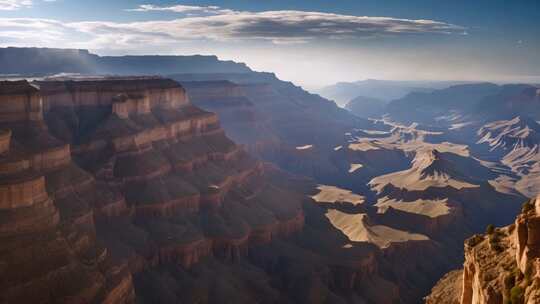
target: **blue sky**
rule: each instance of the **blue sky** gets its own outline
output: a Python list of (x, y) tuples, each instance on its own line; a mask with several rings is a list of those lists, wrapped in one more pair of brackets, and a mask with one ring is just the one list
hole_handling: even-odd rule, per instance
[(472, 1), (413, 0), (299, 1), (154, 1), (0, 0), (0, 46), (31, 46), (85, 48), (102, 55), (141, 54), (214, 54), (222, 58), (245, 62), (255, 69), (276, 72), (280, 77), (303, 85), (314, 86), (336, 82), (370, 78), (401, 79), (434, 79), (512, 81), (540, 81), (540, 0), (523, 1), (482, 0)]

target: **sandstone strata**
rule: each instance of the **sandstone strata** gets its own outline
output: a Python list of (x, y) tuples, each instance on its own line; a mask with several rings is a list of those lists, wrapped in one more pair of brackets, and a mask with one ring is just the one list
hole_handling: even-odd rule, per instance
[[(538, 224), (540, 220), (540, 198), (531, 200), (524, 204), (522, 213), (518, 216), (514, 224), (506, 227), (489, 230), (486, 235), (476, 235), (465, 242), (465, 258), (464, 267), (459, 278), (460, 288), (453, 287), (451, 280), (456, 275), (449, 275), (442, 279), (433, 290), (431, 295), (426, 298), (428, 303), (450, 303), (471, 304), (476, 303), (480, 304), (487, 303), (524, 303), (531, 304), (540, 302), (540, 254), (538, 248), (540, 228)], [(441, 297), (442, 294), (448, 294), (445, 298)]]
[[(132, 303), (136, 295), (132, 277), (154, 267), (173, 264), (188, 268), (213, 255), (228, 262), (247, 256), (248, 248), (268, 243), (276, 238), (293, 235), (303, 228), (304, 216), (297, 197), (272, 185), (265, 176), (267, 169), (226, 137), (215, 114), (201, 110), (191, 105), (183, 88), (175, 82), (159, 78), (110, 78), (44, 81), (31, 84), (25, 81), (0, 83), (0, 134), (0, 236), (2, 263), (1, 272), (2, 302), (70, 301), (75, 302)], [(281, 193), (281, 201), (272, 201), (275, 191)], [(34, 255), (38, 250), (44, 250), (47, 255)], [(62, 288), (60, 281), (73, 282)], [(25, 292), (29, 287), (36, 291), (31, 294)]]
[[(316, 204), (304, 195), (314, 189), (313, 181), (286, 173), (275, 167), (254, 158), (225, 136), (217, 116), (191, 104), (182, 86), (167, 79), (155, 78), (81, 78), (24, 83), (23, 89), (36, 95), (41, 106), (36, 115), (28, 115), (32, 107), (24, 107), (19, 121), (6, 121), (0, 124), (2, 149), (0, 196), (3, 211), (0, 241), (9, 265), (0, 267), (7, 302), (50, 302), (66, 299), (77, 302), (129, 303), (133, 302), (214, 303), (226, 298), (235, 303), (253, 303), (264, 297), (270, 303), (297, 302), (334, 302), (350, 298), (361, 302), (386, 303), (417, 298), (417, 293), (406, 286), (433, 270), (416, 271), (418, 261), (437, 254), (433, 241), (393, 243), (383, 250), (369, 242), (352, 240), (331, 225), (325, 215), (326, 207)], [(271, 86), (266, 85), (240, 86), (223, 83), (220, 88), (208, 88), (203, 84), (190, 84), (199, 87), (194, 93), (195, 98), (208, 97), (213, 104), (222, 93), (225, 101), (235, 104), (232, 112), (247, 126), (269, 127), (267, 122), (242, 94), (247, 93), (260, 95), (261, 106), (273, 107), (272, 100), (279, 97)], [(309, 156), (309, 162), (316, 162), (320, 145), (316, 143), (313, 149), (300, 150), (295, 148), (309, 143), (293, 142), (287, 149), (299, 159)], [(400, 217), (400, 212), (390, 211), (378, 218), (371, 208), (376, 225), (390, 214)], [(414, 246), (421, 246), (423, 257), (412, 256)], [(415, 261), (399, 268), (403, 256)], [(270, 126), (278, 126), (290, 117), (273, 121)], [(64, 290), (56, 282), (74, 282)], [(33, 294), (25, 293), (27, 286), (40, 291)], [(49, 254), (42, 257), (36, 254), (38, 248)], [(288, 140), (300, 137), (287, 134)], [(434, 265), (442, 264), (443, 256)]]
[[(38, 89), (25, 81), (0, 83), (0, 95), (2, 106), (0, 110), (3, 148), (0, 157), (0, 231), (1, 289), (0, 301), (4, 303), (57, 302), (132, 302), (135, 298), (130, 274), (122, 263), (113, 262), (106, 249), (97, 244), (92, 210), (87, 207), (87, 200), (78, 198), (77, 194), (86, 187), (90, 191), (95, 191), (92, 176), (82, 173), (71, 160), (69, 144), (62, 143), (52, 136), (43, 120), (43, 101)], [(68, 178), (58, 178), (61, 172), (70, 172)], [(86, 182), (77, 185), (78, 180)]]

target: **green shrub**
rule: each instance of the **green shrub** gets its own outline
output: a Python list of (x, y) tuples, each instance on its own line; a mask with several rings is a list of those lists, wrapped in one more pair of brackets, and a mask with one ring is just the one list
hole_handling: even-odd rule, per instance
[(533, 209), (534, 207), (532, 203), (530, 202), (525, 202), (522, 206), (522, 213), (526, 213)]
[(524, 291), (522, 287), (518, 285), (512, 288), (510, 294), (510, 300), (512, 304), (522, 304), (523, 302)]
[(487, 225), (486, 229), (486, 233), (490, 235), (494, 233), (495, 229), (495, 228), (492, 224), (488, 224), (490, 225)]

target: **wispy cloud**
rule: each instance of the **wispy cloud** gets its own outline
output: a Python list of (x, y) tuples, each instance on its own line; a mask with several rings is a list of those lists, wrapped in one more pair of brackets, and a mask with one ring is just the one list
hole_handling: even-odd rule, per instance
[(165, 11), (187, 14), (188, 18), (183, 18), (183, 25), (200, 26), (211, 34), (215, 33), (223, 38), (239, 38), (276, 40), (283, 39), (299, 40), (325, 37), (330, 38), (343, 37), (350, 38), (372, 36), (380, 34), (415, 33), (438, 33), (442, 34), (461, 33), (465, 31), (463, 27), (439, 21), (418, 19), (403, 19), (387, 17), (379, 17), (357, 16), (327, 13), (289, 10), (285, 11), (274, 11), (254, 12), (230, 10), (215, 6), (192, 6), (186, 5), (160, 6), (145, 4), (129, 10), (138, 12)]
[(144, 4), (139, 6), (136, 8), (130, 9), (126, 9), (126, 11), (142, 12), (159, 11), (166, 11), (178, 13), (184, 13), (188, 15), (203, 14), (227, 14), (234, 13), (234, 11), (229, 9), (223, 9), (218, 6), (202, 6), (182, 5), (178, 5), (163, 7), (150, 4)]
[(23, 8), (27, 8), (32, 6), (32, 0), (0, 0), (0, 10), (7, 10), (9, 11), (14, 10), (18, 10)]
[(130, 10), (139, 12), (152, 11), (169, 11), (182, 13), (180, 18), (172, 20), (160, 20), (137, 22), (110, 22), (106, 21), (72, 22), (65, 23), (56, 20), (25, 18), (14, 19), (0, 18), (0, 36), (12, 44), (15, 40), (17, 45), (25, 45), (30, 41), (33, 45), (50, 46), (58, 45), (96, 49), (136, 49), (141, 43), (168, 46), (189, 41), (205, 40), (222, 42), (235, 41), (265, 41), (276, 44), (296, 44), (325, 39), (356, 39), (386, 36), (394, 36), (414, 34), (461, 34), (466, 30), (460, 26), (433, 20), (417, 20), (382, 17), (355, 16), (318, 12), (296, 11), (271, 11), (257, 12), (235, 11), (213, 6), (187, 6), (179, 5), (168, 7), (159, 7), (151, 5), (143, 5)]

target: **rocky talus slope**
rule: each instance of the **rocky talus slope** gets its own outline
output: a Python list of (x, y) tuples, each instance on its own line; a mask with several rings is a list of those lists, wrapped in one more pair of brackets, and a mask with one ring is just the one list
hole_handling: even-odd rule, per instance
[(529, 200), (524, 204), (522, 212), (516, 219), (514, 224), (501, 228), (488, 227), (485, 235), (474, 235), (465, 242), (465, 257), (464, 268), (450, 273), (440, 280), (426, 299), (426, 303), (458, 303), (463, 304), (506, 303), (522, 303), (529, 304), (540, 303), (540, 198)]

